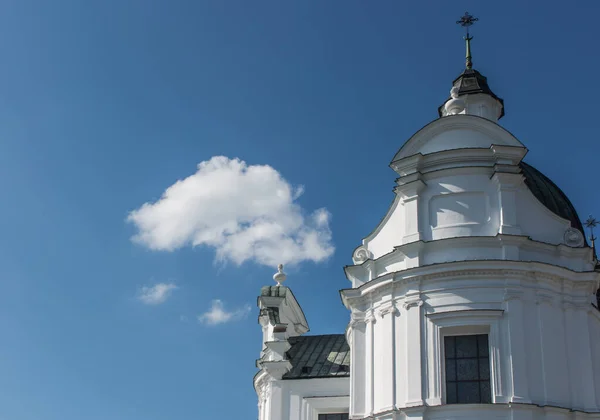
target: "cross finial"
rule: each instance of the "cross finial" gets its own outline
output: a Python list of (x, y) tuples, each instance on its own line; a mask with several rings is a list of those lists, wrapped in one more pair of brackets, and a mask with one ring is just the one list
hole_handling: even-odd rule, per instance
[(466, 35), (464, 38), (466, 42), (466, 68), (471, 70), (472, 66), (472, 59), (471, 54), (470, 43), (473, 38), (469, 33), (469, 27), (473, 25), (473, 24), (480, 19), (474, 17), (467, 12), (466, 12), (456, 23), (467, 29), (466, 30)]
[(591, 215), (589, 215), (588, 219), (584, 222), (585, 226), (590, 229), (590, 241), (591, 241), (594, 258), (597, 258), (596, 250), (595, 246), (595, 242), (597, 238), (594, 234), (594, 229), (598, 226), (599, 222)]

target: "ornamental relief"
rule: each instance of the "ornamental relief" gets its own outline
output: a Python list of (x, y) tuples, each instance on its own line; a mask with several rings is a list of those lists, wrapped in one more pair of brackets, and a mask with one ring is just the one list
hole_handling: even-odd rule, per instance
[(372, 255), (365, 245), (361, 245), (354, 251), (353, 256), (353, 262), (356, 264), (361, 264), (368, 260), (372, 258)]
[(413, 307), (420, 307), (423, 305), (424, 301), (419, 297), (411, 297), (406, 299), (403, 303), (404, 310), (408, 310)]
[(564, 241), (567, 246), (572, 247), (582, 247), (585, 241), (582, 233), (580, 230), (570, 227), (565, 230), (564, 236)]
[(384, 318), (385, 316), (389, 314), (394, 315), (398, 315), (399, 311), (394, 302), (390, 302), (383, 305), (378, 308), (378, 314), (380, 318)]

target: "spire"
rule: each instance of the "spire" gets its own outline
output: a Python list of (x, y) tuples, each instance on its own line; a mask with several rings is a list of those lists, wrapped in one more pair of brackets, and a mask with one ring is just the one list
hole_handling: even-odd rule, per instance
[(456, 23), (460, 25), (466, 29), (466, 35), (464, 39), (466, 43), (466, 69), (468, 70), (472, 69), (471, 43), (471, 41), (473, 38), (469, 33), (469, 27), (473, 25), (479, 19), (474, 17), (467, 12), (462, 16)]
[(456, 23), (466, 29), (466, 36), (464, 37), (466, 44), (466, 58), (465, 69), (453, 82), (450, 97), (438, 109), (439, 116), (443, 117), (461, 114), (466, 115), (473, 115), (485, 118), (495, 122), (504, 116), (504, 105), (503, 100), (494, 94), (488, 85), (487, 78), (473, 68), (471, 49), (471, 41), (473, 38), (469, 32), (469, 27), (479, 20), (466, 12)]

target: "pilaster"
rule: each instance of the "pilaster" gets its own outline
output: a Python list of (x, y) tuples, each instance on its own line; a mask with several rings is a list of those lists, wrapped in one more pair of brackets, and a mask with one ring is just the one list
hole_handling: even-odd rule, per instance
[(366, 327), (366, 354), (365, 363), (366, 367), (365, 384), (365, 414), (372, 415), (374, 411), (374, 372), (375, 368), (374, 364), (375, 360), (374, 346), (375, 336), (374, 332), (375, 328), (376, 318), (372, 310), (368, 311), (365, 319)]
[(401, 195), (402, 200), (401, 203), (404, 207), (405, 211), (404, 221), (405, 225), (404, 234), (402, 243), (408, 243), (418, 241), (423, 239), (420, 218), (420, 205), (419, 192), (427, 186), (421, 179), (421, 173), (416, 173), (402, 178), (402, 183), (396, 187), (395, 192)]
[(511, 370), (512, 384), (512, 393), (511, 402), (518, 403), (531, 403), (529, 392), (527, 364), (527, 354), (525, 340), (523, 302), (523, 291), (516, 289), (507, 289), (504, 295), (506, 311), (506, 316), (508, 320), (508, 333)]
[(497, 187), (498, 199), (500, 209), (500, 219), (499, 234), (508, 234), (517, 235), (521, 234), (521, 230), (517, 222), (517, 192), (523, 181), (523, 175), (509, 172), (495, 172), (492, 178)]
[(347, 335), (351, 348), (350, 404), (350, 416), (365, 416), (366, 378), (368, 373), (365, 362), (367, 355), (367, 337), (366, 333), (367, 325), (366, 319), (364, 313), (353, 312)]
[(406, 379), (407, 399), (405, 403), (405, 407), (423, 406), (422, 381), (423, 373), (422, 366), (421, 349), (422, 343), (421, 308), (424, 301), (420, 298), (420, 294), (415, 294), (406, 298), (403, 305), (406, 316), (407, 333), (406, 336), (407, 352), (406, 365)]

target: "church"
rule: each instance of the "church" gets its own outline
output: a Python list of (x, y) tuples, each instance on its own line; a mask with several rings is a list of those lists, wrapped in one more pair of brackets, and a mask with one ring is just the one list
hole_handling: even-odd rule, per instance
[[(549, 178), (524, 161), (528, 148), (498, 123), (505, 113), (504, 101), (492, 91), (485, 76), (473, 68), (468, 27), (476, 20), (467, 13), (458, 23), (467, 28), (465, 69), (453, 82), (449, 96), (438, 109), (439, 117), (414, 134), (394, 155), (389, 166), (396, 172), (395, 199), (381, 221), (353, 252), (351, 264), (343, 268), (349, 283), (340, 293), (342, 302), (349, 311), (349, 322), (344, 332), (336, 335), (308, 335), (308, 322), (291, 289), (281, 284), (285, 279), (282, 265), (274, 276), (275, 284), (261, 288), (258, 304), (263, 345), (253, 383), (258, 397), (259, 420), (307, 420), (478, 419), (535, 420), (600, 419), (600, 314), (596, 298), (600, 277), (593, 236), (587, 241), (583, 223), (566, 195)], [(597, 222), (591, 218), (584, 223), (593, 229)]]

